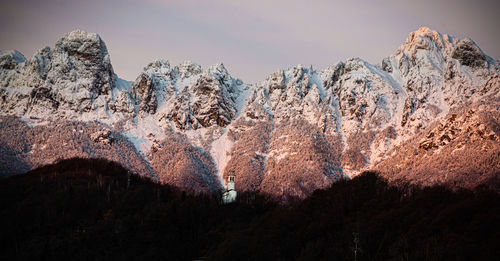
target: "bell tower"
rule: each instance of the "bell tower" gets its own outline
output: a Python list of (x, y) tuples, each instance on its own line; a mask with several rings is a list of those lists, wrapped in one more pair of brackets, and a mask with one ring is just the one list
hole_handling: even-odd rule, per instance
[(227, 179), (227, 189), (228, 191), (235, 190), (235, 176), (234, 171), (230, 171)]
[(222, 197), (223, 201), (223, 203), (227, 204), (235, 201), (237, 196), (237, 193), (235, 189), (235, 176), (234, 171), (230, 171), (227, 178), (227, 188)]

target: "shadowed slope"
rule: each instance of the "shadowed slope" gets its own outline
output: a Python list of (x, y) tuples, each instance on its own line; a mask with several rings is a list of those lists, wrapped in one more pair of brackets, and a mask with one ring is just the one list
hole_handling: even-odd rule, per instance
[(340, 181), (323, 190), (318, 190), (302, 202), (286, 206), (279, 205), (255, 194), (239, 194), (237, 202), (222, 206), (219, 196), (187, 194), (169, 186), (157, 184), (148, 179), (133, 175), (118, 164), (101, 159), (69, 159), (30, 171), (26, 174), (0, 179), (0, 260), (194, 260), (354, 260), (355, 239), (359, 250), (357, 260), (494, 260), (499, 255), (500, 221), (500, 195), (482, 188), (471, 191), (452, 191), (439, 187), (421, 189), (410, 186), (404, 189), (391, 187), (374, 173), (366, 173), (348, 181)]

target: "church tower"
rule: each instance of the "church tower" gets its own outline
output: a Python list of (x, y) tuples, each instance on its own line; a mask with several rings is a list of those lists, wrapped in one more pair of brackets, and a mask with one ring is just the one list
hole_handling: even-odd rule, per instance
[(237, 193), (235, 189), (235, 176), (234, 171), (230, 171), (227, 178), (227, 187), (226, 192), (223, 193), (223, 197), (222, 197), (224, 205), (235, 201), (236, 199)]
[(228, 185), (227, 186), (227, 190), (230, 191), (235, 189), (235, 176), (233, 171), (232, 170), (229, 174), (227, 181)]

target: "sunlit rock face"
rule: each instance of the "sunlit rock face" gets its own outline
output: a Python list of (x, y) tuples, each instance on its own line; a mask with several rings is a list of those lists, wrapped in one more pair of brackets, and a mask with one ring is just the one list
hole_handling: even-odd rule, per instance
[(132, 143), (120, 133), (109, 128), (101, 123), (93, 122), (81, 122), (61, 120), (54, 121), (49, 124), (32, 125), (14, 116), (0, 116), (0, 176), (6, 176), (23, 173), (30, 169), (53, 163), (61, 159), (76, 157), (104, 158), (115, 161), (137, 174), (157, 180), (156, 174), (151, 169), (148, 162), (139, 154)]
[[(221, 127), (225, 127), (234, 119), (236, 112), (234, 101), (235, 101), (234, 79), (230, 75), (222, 64), (218, 64), (199, 74), (197, 81), (193, 85), (187, 86), (181, 91), (186, 96), (180, 96), (175, 100), (175, 104), (170, 117), (176, 124), (176, 126), (182, 129), (187, 129), (189, 124), (191, 128), (195, 129), (217, 125)], [(177, 117), (186, 111), (181, 108), (189, 108), (189, 112), (186, 116)]]
[(211, 159), (210, 154), (191, 145), (185, 138), (178, 134), (173, 133), (165, 139), (155, 145), (148, 158), (152, 168), (158, 176), (159, 180), (163, 183), (171, 184), (185, 191), (193, 191), (199, 193), (217, 192), (223, 190), (222, 185), (215, 173), (215, 165)]
[(488, 78), (498, 74), (498, 68), (493, 59), (487, 57), (473, 41), (468, 39), (459, 40), (447, 35), (443, 35), (428, 28), (422, 28), (410, 34), (406, 41), (389, 60), (393, 60), (398, 73), (403, 77), (402, 86), (408, 94), (405, 103), (401, 125), (406, 126), (413, 131), (424, 126), (430, 121), (434, 120), (438, 113), (445, 114), (451, 107), (460, 105), (477, 99), (483, 95), (477, 93)]
[[(103, 128), (88, 135), (88, 141), (96, 146), (112, 146), (117, 140), (115, 133), (119, 133), (134, 145), (135, 151), (147, 164), (147, 168), (158, 181), (201, 193), (224, 190), (228, 173), (235, 173), (235, 190), (265, 193), (284, 201), (303, 198), (311, 194), (314, 189), (326, 187), (337, 180), (354, 176), (364, 170), (377, 168), (391, 181), (408, 181), (425, 185), (440, 183), (466, 187), (488, 182), (499, 169), (495, 156), (498, 151), (496, 116), (500, 93), (500, 69), (498, 63), (486, 54), (470, 39), (458, 39), (425, 27), (409, 34), (404, 44), (378, 64), (371, 64), (359, 58), (351, 58), (320, 70), (299, 65), (272, 73), (262, 81), (249, 85), (232, 76), (222, 63), (205, 68), (188, 60), (176, 66), (161, 58), (148, 64), (132, 83), (122, 80), (114, 74), (105, 44), (98, 35), (79, 31), (72, 32), (60, 39), (53, 48), (45, 47), (28, 59), (16, 51), (0, 51), (0, 108), (2, 115), (20, 116), (30, 125), (49, 125), (59, 121), (98, 122)], [(24, 170), (32, 167), (33, 158), (5, 156), (1, 160), (18, 164)], [(466, 165), (465, 155), (475, 155), (477, 164)], [(479, 174), (467, 177), (462, 173), (474, 171)], [(432, 166), (432, 171), (424, 172), (424, 166)], [(19, 126), (19, 133), (26, 133), (25, 127)], [(119, 146), (118, 151), (127, 151)]]
[(390, 157), (374, 166), (388, 179), (396, 183), (410, 181), (416, 184), (427, 186), (438, 184), (445, 185), (455, 188), (466, 188), (471, 189), (482, 184), (498, 189), (500, 182), (498, 175), (500, 171), (500, 102), (491, 100), (487, 104), (483, 102), (462, 108), (452, 109), (446, 116), (435, 122), (425, 130), (397, 146), (389, 150)]
[[(7, 69), (2, 70), (1, 94), (2, 104), (1, 109), (3, 113), (41, 118), (49, 118), (56, 119), (60, 118), (77, 119), (84, 117), (99, 119), (109, 117), (108, 113), (128, 113), (133, 112), (132, 104), (128, 95), (119, 90), (106, 46), (98, 35), (81, 31), (73, 31), (57, 41), (53, 49), (46, 47), (39, 50), (32, 58), (25, 60), (16, 54), (15, 65), (11, 62)], [(2, 54), (2, 60), (8, 61), (9, 54)]]
[(159, 115), (173, 123), (178, 129), (187, 130), (204, 128), (216, 125), (225, 128), (236, 116), (235, 100), (238, 92), (237, 86), (242, 84), (240, 81), (231, 77), (223, 64), (214, 65), (203, 71), (199, 65), (189, 62), (185, 62), (172, 68), (167, 60), (158, 60), (148, 65), (132, 85), (132, 91), (134, 99), (139, 106), (140, 115), (154, 114), (160, 109)]

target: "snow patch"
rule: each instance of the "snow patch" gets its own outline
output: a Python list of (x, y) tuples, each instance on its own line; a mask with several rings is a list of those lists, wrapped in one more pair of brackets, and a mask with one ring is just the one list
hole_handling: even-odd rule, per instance
[(126, 131), (122, 133), (133, 143), (137, 150), (141, 152), (143, 155), (147, 155), (147, 153), (150, 149), (153, 144), (154, 140), (161, 140), (167, 138), (162, 128), (158, 124), (157, 119), (153, 116), (149, 116), (142, 118), (137, 118), (135, 124), (128, 124), (125, 128)]
[(229, 139), (226, 130), (225, 133), (212, 143), (212, 146), (210, 152), (215, 163), (217, 167), (217, 172), (219, 179), (221, 183), (224, 187), (226, 186), (225, 182), (223, 178), (223, 173), (225, 168), (231, 157), (230, 152), (234, 142)]

